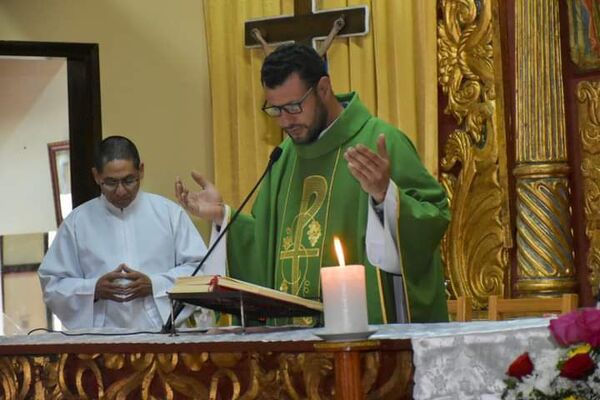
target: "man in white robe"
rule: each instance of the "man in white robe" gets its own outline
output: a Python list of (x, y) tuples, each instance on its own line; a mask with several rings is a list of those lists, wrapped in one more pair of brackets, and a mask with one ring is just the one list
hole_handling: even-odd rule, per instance
[[(190, 219), (179, 205), (161, 196), (140, 191), (140, 183), (144, 174), (144, 167), (134, 144), (127, 138), (114, 136), (105, 139), (102, 143), (92, 171), (96, 182), (101, 188), (101, 196), (79, 206), (64, 220), (51, 247), (43, 260), (39, 273), (46, 303), (68, 329), (100, 327), (125, 328), (140, 330), (158, 330), (169, 318), (171, 307), (167, 294), (176, 277), (190, 275), (206, 253), (204, 242)], [(202, 273), (223, 273), (224, 265), (217, 262), (204, 266)], [(184, 320), (191, 310), (180, 315), (179, 321)]]

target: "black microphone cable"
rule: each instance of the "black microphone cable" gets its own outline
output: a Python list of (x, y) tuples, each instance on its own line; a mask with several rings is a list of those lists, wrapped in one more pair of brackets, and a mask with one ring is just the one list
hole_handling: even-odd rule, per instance
[[(275, 147), (271, 153), (269, 159), (269, 161), (263, 173), (256, 183), (255, 185), (245, 198), (230, 220), (226, 227), (220, 232), (215, 241), (209, 249), (206, 254), (196, 267), (190, 276), (195, 276), (216, 248), (221, 239), (222, 239), (238, 216), (243, 208), (249, 200), (274, 164), (280, 157), (283, 150), (279, 147)], [(183, 303), (178, 301), (168, 320), (162, 328), (162, 333), (168, 333), (172, 331), (173, 325), (177, 317), (185, 307)]]

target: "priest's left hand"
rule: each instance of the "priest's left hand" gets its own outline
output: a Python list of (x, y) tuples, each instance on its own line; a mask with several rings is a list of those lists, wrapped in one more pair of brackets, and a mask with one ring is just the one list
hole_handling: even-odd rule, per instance
[(365, 146), (361, 144), (347, 149), (344, 155), (344, 157), (348, 163), (348, 167), (351, 173), (359, 182), (363, 190), (370, 194), (378, 205), (384, 200), (389, 185), (390, 177), (390, 162), (385, 143), (385, 136), (381, 133), (377, 140), (377, 153), (375, 153)]
[(152, 282), (148, 276), (138, 271), (132, 269), (123, 264), (122, 269), (123, 275), (122, 277), (130, 281), (123, 289), (125, 296), (123, 299), (124, 303), (138, 298), (141, 298), (152, 295)]

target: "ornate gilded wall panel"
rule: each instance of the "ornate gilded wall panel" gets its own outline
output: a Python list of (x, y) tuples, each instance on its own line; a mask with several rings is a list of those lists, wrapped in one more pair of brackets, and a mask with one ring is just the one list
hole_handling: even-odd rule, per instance
[(505, 130), (499, 26), (497, 15), (497, 0), (443, 0), (439, 3), (442, 10), (442, 17), (438, 22), (438, 51), (439, 83), (448, 99), (445, 111), (456, 119), (457, 129), (452, 132), (446, 144), (441, 162), (442, 182), (449, 196), (452, 213), (452, 220), (442, 244), (442, 250), (450, 292), (455, 295), (466, 295), (472, 297), (475, 306), (482, 307), (490, 294), (502, 294), (508, 269), (508, 250), (512, 245), (510, 229)]
[(600, 81), (584, 81), (579, 83), (577, 89), (579, 132), (581, 138), (582, 154), (581, 169), (584, 180), (584, 190), (585, 202), (584, 206), (586, 222), (585, 227), (586, 235), (589, 241), (589, 248), (585, 265), (590, 269), (589, 281), (594, 294), (598, 295), (598, 288), (600, 284)]
[[(293, 399), (325, 400), (334, 398), (333, 353), (312, 352), (308, 353), (183, 353), (161, 354), (148, 353), (124, 354), (62, 354), (55, 356), (0, 357), (0, 398), (7, 399), (180, 399), (234, 399), (243, 400), (264, 399), (268, 400)], [(363, 386), (367, 399), (398, 399), (402, 393), (408, 393), (412, 372), (411, 351), (365, 351), (361, 356)]]
[(573, 291), (576, 284), (574, 267), (570, 209), (564, 101), (560, 39), (559, 0), (515, 0), (516, 60), (516, 166), (514, 173), (517, 183), (517, 288), (523, 295), (552, 294)]

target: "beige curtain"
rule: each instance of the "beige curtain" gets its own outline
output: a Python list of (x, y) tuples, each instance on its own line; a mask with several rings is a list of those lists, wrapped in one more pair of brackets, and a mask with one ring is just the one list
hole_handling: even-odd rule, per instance
[[(336, 39), (328, 52), (330, 73), (335, 92), (357, 91), (365, 104), (374, 114), (395, 125), (412, 138), (429, 170), (437, 174), (437, 96), (436, 73), (436, 8), (434, 0), (315, 0), (318, 9), (324, 10), (365, 4), (369, 6), (370, 18), (370, 32), (367, 36)], [(283, 138), (275, 122), (262, 113), (260, 109), (264, 99), (260, 82), (260, 68), (264, 55), (261, 49), (244, 49), (243, 24), (247, 19), (293, 14), (293, 0), (204, 0), (211, 87), (216, 184), (228, 203), (236, 206), (253, 185), (265, 166), (270, 152)]]

